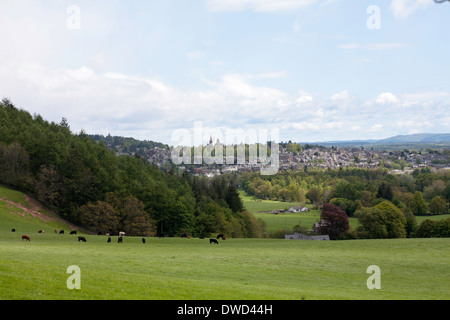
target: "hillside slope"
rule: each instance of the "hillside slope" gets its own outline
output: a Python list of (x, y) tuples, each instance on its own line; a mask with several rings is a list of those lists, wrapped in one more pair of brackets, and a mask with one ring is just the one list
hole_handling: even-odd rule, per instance
[(36, 233), (40, 230), (44, 230), (44, 232), (55, 232), (54, 230), (69, 232), (72, 230), (79, 230), (80, 228), (58, 216), (55, 212), (51, 211), (36, 200), (21, 192), (0, 185), (0, 231), (9, 232), (14, 228), (20, 235), (24, 233), (32, 234)]

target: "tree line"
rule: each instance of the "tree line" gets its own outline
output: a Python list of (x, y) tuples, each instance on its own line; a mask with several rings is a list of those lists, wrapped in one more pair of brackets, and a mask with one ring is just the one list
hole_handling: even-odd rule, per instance
[(39, 115), (18, 108), (6, 97), (0, 104), (0, 183), (13, 187), (29, 194), (70, 221), (94, 232), (113, 233), (123, 231), (130, 235), (154, 235), (158, 233), (174, 236), (183, 233), (206, 236), (213, 233), (224, 233), (231, 237), (257, 237), (262, 235), (261, 225), (243, 207), (235, 186), (236, 181), (222, 177), (210, 180), (192, 176), (187, 173), (180, 175), (164, 172), (140, 156), (118, 156), (103, 143), (90, 138), (84, 131), (72, 133), (67, 119), (63, 118), (60, 123), (46, 121)]

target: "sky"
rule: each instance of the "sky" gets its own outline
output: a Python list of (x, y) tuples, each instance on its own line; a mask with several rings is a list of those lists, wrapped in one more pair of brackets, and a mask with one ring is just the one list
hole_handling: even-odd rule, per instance
[(402, 134), (450, 132), (450, 47), (449, 42), (450, 2), (436, 3), (431, 0), (156, 0), (0, 0), (0, 98), (7, 97), (18, 107), (56, 123), (65, 117), (74, 133), (107, 134), (157, 141), (173, 145), (179, 142), (177, 132), (194, 133), (195, 126), (201, 124), (203, 139), (226, 137), (226, 130), (243, 130), (243, 137), (249, 132), (276, 132), (280, 141), (310, 142), (361, 139), (380, 139)]

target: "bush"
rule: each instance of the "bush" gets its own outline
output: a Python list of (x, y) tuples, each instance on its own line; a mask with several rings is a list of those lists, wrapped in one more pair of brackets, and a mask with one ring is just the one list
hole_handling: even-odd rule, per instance
[(415, 236), (420, 238), (443, 237), (450, 237), (450, 218), (446, 218), (448, 219), (436, 220), (425, 219), (416, 229)]

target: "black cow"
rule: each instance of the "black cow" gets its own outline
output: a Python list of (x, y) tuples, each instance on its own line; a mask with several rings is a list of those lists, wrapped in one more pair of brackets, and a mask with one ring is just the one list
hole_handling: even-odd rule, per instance
[(108, 237), (107, 243), (111, 243), (111, 237)]
[(16, 230), (14, 229), (10, 230), (13, 232), (16, 232)]
[(118, 239), (118, 243), (123, 243), (123, 237), (119, 237)]
[(78, 242), (82, 241), (83, 242), (87, 242), (86, 238), (82, 236), (79, 236), (78, 238)]
[(74, 230), (70, 232), (71, 236), (73, 234), (75, 234), (76, 236), (77, 232), (78, 231)]
[(210, 244), (215, 243), (215, 244), (219, 244), (217, 240), (212, 238), (210, 240)]
[(222, 238), (224, 241), (224, 235), (223, 234), (219, 234), (218, 236), (217, 234), (217, 239)]
[(145, 244), (146, 243), (146, 239), (144, 238), (142, 238), (142, 243)]
[(64, 230), (60, 230), (59, 233), (60, 234), (64, 234)]

